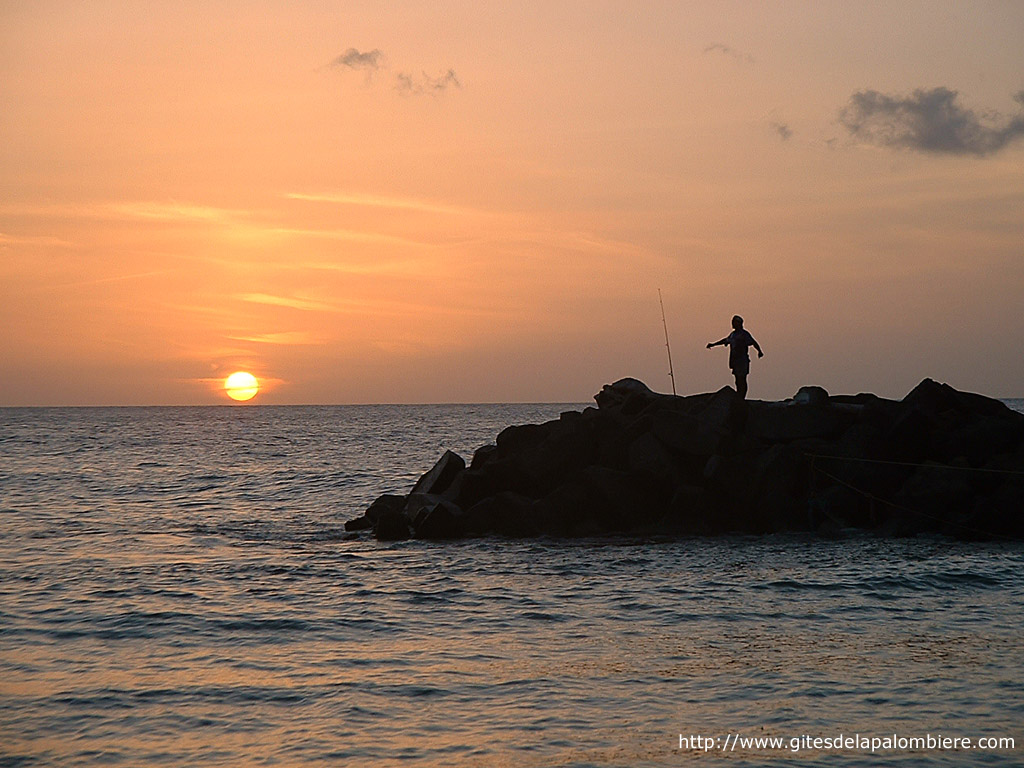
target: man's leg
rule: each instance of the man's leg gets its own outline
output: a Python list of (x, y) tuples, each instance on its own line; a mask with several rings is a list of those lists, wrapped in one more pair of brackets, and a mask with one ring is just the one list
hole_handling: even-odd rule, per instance
[(745, 399), (747, 394), (747, 375), (736, 373), (735, 376), (737, 393), (741, 399)]

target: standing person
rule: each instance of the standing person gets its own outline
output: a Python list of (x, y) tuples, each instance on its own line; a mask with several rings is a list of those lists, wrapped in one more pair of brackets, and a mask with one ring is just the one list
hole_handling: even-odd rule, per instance
[(746, 379), (749, 372), (750, 361), (748, 352), (748, 348), (752, 346), (757, 350), (759, 359), (764, 356), (758, 343), (749, 332), (743, 329), (743, 318), (737, 315), (732, 318), (732, 326), (734, 330), (726, 337), (718, 341), (707, 344), (708, 350), (716, 346), (729, 344), (730, 349), (729, 366), (735, 376), (737, 392), (741, 399), (745, 399), (747, 392), (747, 384)]

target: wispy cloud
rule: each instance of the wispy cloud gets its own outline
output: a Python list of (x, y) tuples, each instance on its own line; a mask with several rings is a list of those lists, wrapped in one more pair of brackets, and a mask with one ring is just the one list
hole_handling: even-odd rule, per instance
[(787, 141), (793, 135), (793, 131), (788, 124), (779, 122), (772, 122), (771, 126), (782, 141)]
[(351, 69), (376, 70), (383, 66), (384, 53), (378, 49), (374, 49), (369, 51), (361, 52), (355, 48), (349, 48), (333, 59), (328, 66), (337, 67), (343, 67)]
[(163, 221), (222, 221), (233, 218), (249, 217), (253, 212), (171, 201), (114, 201), (74, 204), (31, 203), (0, 205), (0, 213), (20, 217), (47, 218), (53, 217), (102, 220), (121, 219)]
[(308, 332), (299, 331), (275, 332), (274, 333), (230, 336), (226, 337), (233, 341), (241, 341), (253, 343), (280, 345), (315, 345), (324, 343), (324, 339)]
[[(407, 70), (391, 71), (395, 90), (405, 96), (428, 95), (440, 95), (452, 88), (459, 89), (463, 86), (454, 70), (450, 68), (436, 78), (423, 71), (418, 75)], [(375, 72), (389, 70), (384, 53), (377, 49), (362, 52), (355, 48), (349, 48), (327, 63), (326, 67), (337, 69), (361, 70), (367, 73), (367, 85)]]
[(175, 270), (165, 269), (111, 276), (82, 281), (60, 284), (55, 287), (75, 287), (97, 285), (108, 283), (113, 283), (171, 274)]
[(0, 247), (12, 245), (34, 245), (67, 248), (73, 248), (78, 246), (74, 242), (55, 237), (42, 235), (30, 235), (26, 236), (10, 235), (0, 232)]
[(727, 45), (720, 43), (714, 43), (705, 47), (702, 51), (706, 54), (719, 53), (742, 63), (749, 64), (755, 63), (755, 59), (750, 55), (737, 50)]
[[(358, 264), (321, 261), (290, 262), (279, 265), (279, 269), (303, 272), (308, 271), (313, 271), (351, 275), (367, 275), (372, 276), (381, 275), (400, 276), (407, 278), (430, 271), (422, 261), (412, 260), (383, 261), (378, 258), (371, 263)], [(335, 311), (343, 311), (343, 307), (337, 306)]]
[(415, 198), (400, 198), (354, 193), (288, 193), (284, 196), (290, 199), (313, 202), (333, 203), (334, 204), (398, 209), (457, 215), (472, 213), (471, 209)]
[(363, 243), (371, 243), (404, 246), (429, 247), (432, 243), (391, 235), (374, 232), (342, 229), (319, 229), (275, 227), (260, 227), (245, 231), (247, 235), (256, 237), (275, 236), (302, 237)]
[(179, 220), (184, 221), (219, 221), (244, 216), (247, 212), (200, 205), (175, 202), (155, 202), (143, 201), (141, 202), (113, 203), (108, 205), (109, 210), (115, 214), (130, 218), (167, 221)]
[(237, 299), (245, 302), (284, 307), (306, 311), (320, 311), (333, 312), (337, 309), (334, 305), (313, 300), (259, 293), (235, 295)]
[[(1006, 119), (999, 115), (981, 117), (960, 104), (958, 92), (944, 87), (916, 89), (909, 96), (884, 94), (873, 90), (858, 91), (852, 95), (847, 106), (840, 111), (839, 120), (853, 137), (874, 145), (936, 154), (985, 156), (999, 151), (1024, 135), (1024, 113)], [(1024, 105), (1024, 91), (1014, 94), (1014, 100)]]
[(406, 72), (399, 72), (396, 76), (396, 89), (404, 95), (441, 94), (450, 87), (461, 88), (461, 84), (454, 70), (450, 69), (439, 77), (433, 77), (424, 72), (418, 77)]

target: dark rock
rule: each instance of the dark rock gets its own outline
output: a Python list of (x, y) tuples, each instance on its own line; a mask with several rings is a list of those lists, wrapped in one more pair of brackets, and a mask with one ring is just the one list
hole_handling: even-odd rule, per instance
[(596, 463), (619, 469), (627, 470), (629, 462), (629, 447), (637, 438), (650, 432), (656, 420), (650, 415), (635, 415), (631, 417), (623, 417), (621, 413), (604, 413), (602, 418), (594, 424), (594, 432), (596, 439)]
[(508, 427), (501, 431), (497, 437), (496, 442), (499, 451), (499, 455), (528, 450), (540, 444), (548, 436), (550, 423), (542, 424), (517, 425)]
[(927, 377), (915, 387), (900, 403), (907, 408), (915, 408), (925, 413), (933, 416), (943, 412), (958, 410), (960, 402), (955, 389), (946, 384), (940, 384)]
[(661, 528), (667, 532), (685, 535), (709, 535), (721, 533), (726, 530), (720, 507), (716, 502), (715, 496), (702, 486), (690, 485), (680, 485), (675, 490), (664, 515), (661, 519)]
[[(860, 421), (845, 430), (835, 447), (835, 453), (845, 456), (866, 457), (880, 455), (882, 435), (882, 430), (874, 424), (866, 421)], [(818, 451), (823, 454), (826, 451)]]
[(404, 508), (406, 501), (406, 496), (385, 494), (377, 498), (367, 509), (362, 516), (348, 521), (344, 525), (346, 531), (358, 531), (374, 528), (381, 515), (388, 510), (399, 512)]
[(730, 387), (724, 387), (706, 399), (701, 402), (691, 411), (701, 423), (702, 429), (709, 431), (726, 432), (734, 429), (740, 416), (746, 417), (747, 404), (739, 398), (735, 391)]
[(976, 500), (972, 518), (959, 535), (969, 534), (974, 538), (1007, 537), (1017, 539), (1024, 538), (1024, 475), (1016, 474), (1000, 476), (1005, 479), (995, 490)]
[(594, 396), (599, 409), (613, 408), (617, 406), (621, 407), (630, 396), (638, 397), (642, 400), (649, 402), (658, 396), (642, 382), (633, 378), (625, 378), (608, 385), (604, 385), (601, 391)]
[(638, 437), (630, 443), (627, 453), (629, 471), (667, 487), (677, 484), (680, 478), (680, 473), (672, 458), (657, 438), (652, 434), (648, 432)]
[(437, 494), (419, 493), (414, 492), (408, 496), (406, 504), (401, 511), (414, 529), (418, 522), (418, 517), (427, 507), (431, 507), (443, 500), (442, 496)]
[(567, 482), (558, 486), (546, 496), (533, 503), (534, 518), (539, 529), (546, 534), (560, 536), (571, 536), (586, 535), (585, 523), (590, 520), (593, 494), (580, 482)]
[(928, 416), (921, 408), (912, 407), (901, 413), (884, 434), (884, 457), (891, 460), (915, 463), (923, 461), (928, 456), (931, 442), (931, 434), (935, 419)]
[(650, 525), (662, 515), (671, 488), (657, 488), (646, 478), (632, 473), (597, 465), (586, 467), (575, 479), (591, 492), (588, 498), (589, 513), (597, 528), (604, 532), (626, 532)]
[(408, 520), (402, 512), (388, 509), (381, 513), (374, 527), (375, 538), (382, 541), (394, 541), (408, 539), (410, 535)]
[(722, 438), (722, 432), (707, 421), (703, 421), (692, 415), (680, 412), (671, 411), (666, 413), (653, 424), (653, 434), (669, 451), (694, 457), (709, 457), (719, 450)]
[(480, 501), (466, 512), (465, 521), (465, 529), (468, 534), (482, 534), (491, 532), (510, 537), (527, 537), (536, 535), (539, 531), (534, 518), (533, 509), (534, 499), (509, 491), (504, 491)]
[(415, 494), (410, 496), (406, 514), (412, 525), (414, 536), (420, 539), (447, 539), (460, 537), (464, 533), (463, 510), (447, 499), (428, 494)]
[(532, 478), (532, 486), (523, 489), (527, 494), (537, 496), (544, 495), (566, 478), (593, 462), (597, 454), (597, 441), (594, 428), (590, 421), (581, 420), (548, 422), (544, 440), (519, 457), (519, 470), (527, 477)]
[(438, 494), (442, 493), (447, 489), (458, 474), (465, 470), (465, 461), (451, 450), (445, 452), (435, 465), (416, 482), (411, 493), (421, 493)]
[(856, 419), (856, 415), (846, 410), (827, 404), (805, 404), (792, 401), (783, 403), (769, 403), (751, 402), (750, 407), (750, 415), (748, 425), (749, 432), (760, 439), (771, 442), (780, 442), (811, 438), (825, 438), (837, 436)]
[(825, 389), (819, 386), (803, 386), (798, 391), (793, 398), (794, 403), (805, 405), (824, 405), (829, 403), (829, 394)]
[(357, 531), (371, 529), (373, 528), (373, 523), (365, 514), (359, 517), (349, 520), (344, 523), (344, 529), (347, 531)]
[(489, 461), (496, 456), (497, 448), (496, 444), (489, 444), (480, 447), (475, 451), (470, 464), (470, 469), (480, 469)]
[(776, 444), (760, 455), (754, 463), (751, 504), (756, 505), (759, 514), (765, 518), (767, 526), (773, 531), (799, 530), (807, 528), (809, 524), (807, 517), (806, 490), (808, 462), (803, 452), (783, 444)]
[(400, 512), (404, 508), (407, 501), (407, 496), (403, 495), (389, 494), (384, 494), (373, 501), (364, 514), (371, 522), (375, 524), (382, 514), (388, 511)]
[(860, 393), (856, 395), (829, 395), (828, 401), (834, 404), (856, 405), (862, 407), (879, 407), (892, 406), (896, 405), (895, 401), (885, 400), (872, 393)]
[(467, 511), (484, 499), (506, 490), (521, 488), (527, 481), (518, 473), (512, 458), (491, 460), (481, 468), (470, 468), (460, 475), (457, 485), (453, 490), (458, 492), (450, 499)]
[(871, 508), (869, 498), (843, 485), (831, 485), (821, 492), (813, 495), (808, 501), (809, 526), (819, 528), (824, 524), (834, 531), (856, 526), (867, 527), (870, 520)]
[(985, 417), (981, 419), (974, 420), (944, 435), (936, 441), (937, 451), (947, 460), (952, 460), (959, 456), (963, 456), (974, 466), (979, 466), (994, 454), (1014, 453), (1021, 444), (1022, 432), (1011, 420)]
[(447, 452), (407, 496), (385, 495), (376, 500), (362, 517), (346, 522), (346, 531), (373, 529), (378, 539), (451, 538), (464, 535), (567, 536), (618, 533), (698, 535), (807, 530), (838, 537), (851, 527), (869, 528), (888, 536), (934, 531), (964, 538), (1024, 537), (1024, 417), (995, 401), (926, 379), (900, 402), (865, 394), (831, 396), (821, 387), (802, 387), (792, 399), (781, 403), (741, 400), (729, 386), (713, 393), (678, 397), (654, 393), (636, 379), (625, 379), (603, 388), (595, 398), (599, 407), (565, 413), (545, 424), (512, 426), (500, 432), (494, 444), (478, 448), (468, 470), (460, 457)]
[(938, 530), (957, 510), (970, 508), (974, 496), (965, 467), (935, 464), (928, 464), (917, 469), (896, 496), (895, 502), (923, 517), (924, 530)]

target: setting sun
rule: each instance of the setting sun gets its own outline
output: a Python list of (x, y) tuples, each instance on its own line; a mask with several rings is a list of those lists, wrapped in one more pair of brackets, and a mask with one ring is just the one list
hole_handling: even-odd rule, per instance
[(256, 377), (247, 372), (241, 371), (230, 374), (226, 379), (224, 385), (225, 390), (229, 397), (237, 401), (247, 401), (252, 399), (259, 391), (259, 383)]

